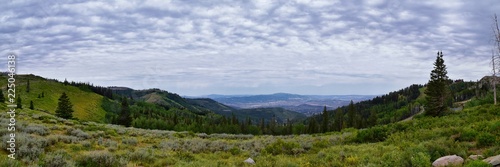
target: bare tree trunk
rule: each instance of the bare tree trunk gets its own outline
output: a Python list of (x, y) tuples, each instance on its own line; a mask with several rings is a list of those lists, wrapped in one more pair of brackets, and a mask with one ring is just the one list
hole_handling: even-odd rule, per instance
[(492, 60), (493, 72), (492, 81), (493, 87), (494, 101), (494, 105), (498, 104), (497, 103), (496, 87), (496, 72), (495, 59), (494, 52), (492, 49)]
[[(494, 36), (495, 44), (497, 48), (497, 53), (500, 53), (500, 29), (498, 23), (497, 17), (495, 13), (494, 15), (494, 21), (493, 32)], [(493, 72), (493, 83), (494, 99), (494, 103), (496, 106), (497, 102), (496, 97), (497, 99), (496, 92), (496, 68), (495, 63), (496, 59), (495, 58), (495, 54), (493, 50), (492, 49), (492, 54)], [(497, 59), (498, 61), (498, 58)]]

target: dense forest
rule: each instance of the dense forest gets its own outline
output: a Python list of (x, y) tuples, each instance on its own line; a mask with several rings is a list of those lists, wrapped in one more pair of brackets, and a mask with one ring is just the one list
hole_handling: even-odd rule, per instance
[[(299, 118), (294, 120), (284, 119), (279, 119), (271, 112), (256, 112), (243, 110), (236, 112), (236, 110), (211, 100), (201, 99), (186, 99), (176, 94), (156, 89), (135, 91), (128, 88), (106, 87), (94, 86), (88, 83), (63, 81), (63, 85), (75, 86), (85, 91), (90, 91), (104, 96), (102, 107), (106, 112), (106, 122), (109, 123), (148, 129), (153, 129), (183, 131), (189, 131), (209, 134), (213, 133), (252, 134), (256, 135), (261, 134), (283, 135), (292, 134), (308, 134), (333, 131), (339, 131), (345, 128), (362, 128), (391, 123), (403, 120), (420, 112), (426, 102), (423, 93), (426, 85), (412, 85), (406, 88), (373, 98), (373, 99), (350, 104), (330, 111), (325, 110), (322, 114), (313, 116), (308, 119)], [(448, 99), (449, 108), (454, 102), (463, 101), (488, 91), (488, 81), (474, 82), (465, 82), (461, 80), (448, 80), (452, 99)], [(214, 112), (215, 108), (206, 106), (222, 106), (226, 112)], [(272, 110), (279, 111), (279, 108), (268, 108)], [(257, 114), (259, 116), (251, 116)]]

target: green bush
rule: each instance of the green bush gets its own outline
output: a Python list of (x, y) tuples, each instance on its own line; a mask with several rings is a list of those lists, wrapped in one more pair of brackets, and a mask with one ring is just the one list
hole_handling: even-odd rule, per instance
[(496, 141), (496, 137), (493, 135), (489, 133), (481, 133), (477, 138), (477, 143), (478, 147), (483, 147), (490, 146), (494, 145), (494, 144)]
[(481, 160), (476, 160), (472, 161), (470, 161), (464, 165), (466, 166), (464, 167), (491, 167), (491, 165)]
[(234, 147), (230, 149), (229, 152), (233, 155), (238, 155), (242, 152), (241, 151), (238, 147)]
[(152, 153), (152, 150), (148, 149), (139, 149), (130, 154), (130, 160), (134, 161), (150, 163), (155, 161), (155, 159)]
[(359, 143), (372, 142), (378, 142), (386, 140), (388, 132), (388, 128), (386, 127), (381, 126), (377, 126), (367, 129), (358, 131), (358, 132), (355, 138), (355, 141)]
[(430, 156), (422, 152), (418, 152), (418, 153), (411, 156), (410, 158), (411, 162), (411, 166), (414, 167), (427, 167), (431, 166)]
[(125, 164), (124, 164), (112, 154), (110, 152), (104, 151), (92, 151), (85, 154), (82, 157), (76, 161), (76, 166), (85, 167), (119, 167), (127, 165)]
[(301, 147), (300, 146), (298, 143), (292, 142), (286, 142), (281, 139), (278, 139), (277, 141), (267, 146), (266, 145), (265, 151), (273, 155), (285, 154), (290, 155), (295, 155), (297, 150)]
[(63, 151), (58, 151), (54, 153), (49, 153), (45, 156), (44, 160), (39, 163), (41, 165), (39, 166), (55, 167), (59, 167), (74, 166), (72, 161), (70, 160), (66, 160), (71, 157), (65, 152)]
[(468, 128), (464, 129), (460, 134), (460, 137), (457, 139), (460, 141), (474, 141), (476, 138), (478, 134), (478, 132), (476, 130)]

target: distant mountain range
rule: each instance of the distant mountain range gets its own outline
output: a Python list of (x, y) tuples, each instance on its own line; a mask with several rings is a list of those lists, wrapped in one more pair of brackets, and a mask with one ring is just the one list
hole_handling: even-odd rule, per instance
[(260, 95), (208, 95), (203, 97), (209, 98), (226, 105), (229, 106), (242, 109), (263, 108), (269, 108), (280, 107), (285, 109), (302, 113), (309, 116), (319, 113), (323, 111), (323, 107), (326, 106), (330, 110), (342, 106), (349, 104), (350, 101), (357, 102), (374, 98), (376, 95), (303, 95), (283, 93), (274, 93), (276, 94)]

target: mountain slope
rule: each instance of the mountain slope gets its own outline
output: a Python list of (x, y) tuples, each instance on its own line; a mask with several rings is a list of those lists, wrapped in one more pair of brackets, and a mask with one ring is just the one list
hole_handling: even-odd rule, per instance
[[(73, 106), (74, 111), (73, 116), (80, 120), (86, 121), (103, 122), (106, 111), (101, 107), (103, 96), (94, 93), (89, 91), (84, 91), (76, 87), (67, 85), (54, 80), (50, 80), (34, 75), (15, 75), (16, 83), (16, 96), (21, 96), (23, 107), (28, 108), (31, 100), (33, 101), (35, 109), (54, 114), (57, 107), (58, 100), (62, 93), (66, 92)], [(5, 96), (6, 95), (7, 85), (7, 76), (1, 74), (0, 79), (0, 86), (3, 90)], [(30, 92), (26, 92), (28, 79), (30, 83)], [(37, 98), (43, 93), (44, 97)]]

